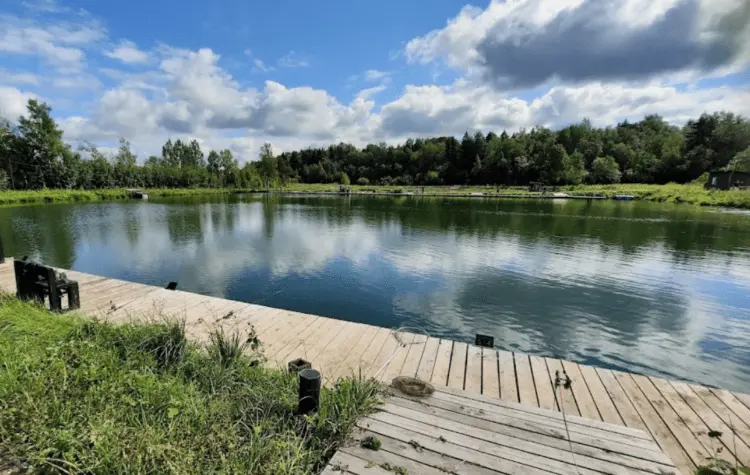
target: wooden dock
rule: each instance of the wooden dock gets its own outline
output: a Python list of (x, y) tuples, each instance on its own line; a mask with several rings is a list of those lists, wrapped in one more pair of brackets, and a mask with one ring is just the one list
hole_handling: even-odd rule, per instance
[[(750, 466), (750, 395), (693, 384), (587, 366), (568, 361), (479, 347), (459, 342), (279, 309), (140, 284), (72, 271), (60, 270), (79, 283), (83, 314), (119, 322), (140, 318), (177, 316), (185, 320), (189, 338), (206, 342), (210, 330), (219, 324), (227, 330), (246, 332), (253, 327), (262, 343), (269, 365), (285, 366), (288, 361), (300, 357), (310, 360), (329, 385), (341, 377), (359, 373), (387, 382), (399, 375), (416, 376), (446, 391), (460, 391), (467, 398), (489, 398), (499, 405), (504, 401), (559, 412), (564, 410), (566, 416), (611, 424), (641, 431), (653, 439), (683, 474), (690, 474), (721, 446), (720, 458)], [(0, 290), (15, 293), (12, 259), (8, 259), (0, 268)], [(572, 378), (572, 389), (556, 392), (554, 386), (555, 372), (563, 370)], [(708, 438), (710, 429), (722, 432), (720, 440)]]

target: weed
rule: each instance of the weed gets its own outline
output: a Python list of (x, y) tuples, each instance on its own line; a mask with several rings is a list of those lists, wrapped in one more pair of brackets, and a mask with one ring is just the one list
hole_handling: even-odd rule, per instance
[(383, 470), (389, 471), (394, 473), (398, 475), (407, 475), (408, 471), (405, 467), (393, 465), (387, 462), (386, 462), (379, 465)]
[(371, 436), (367, 436), (360, 441), (360, 446), (363, 448), (376, 451), (381, 449), (381, 441), (377, 437)]

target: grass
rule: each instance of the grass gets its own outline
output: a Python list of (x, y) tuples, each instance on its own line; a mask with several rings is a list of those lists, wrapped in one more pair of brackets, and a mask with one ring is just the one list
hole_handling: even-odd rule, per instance
[[(0, 204), (14, 204), (37, 203), (89, 201), (121, 200), (130, 197), (124, 188), (114, 188), (112, 189), (88, 190), (72, 190), (54, 189), (32, 190), (10, 190), (0, 191)], [(144, 189), (152, 197), (168, 197), (229, 194), (253, 190), (243, 190), (223, 188), (191, 188), (173, 189), (160, 188), (156, 189)]]
[[(559, 186), (557, 191), (579, 196), (600, 196), (611, 198), (617, 195), (631, 195), (638, 200), (673, 203), (683, 203), (704, 206), (715, 206), (750, 209), (750, 190), (706, 190), (701, 183), (680, 184), (670, 183), (664, 185), (642, 184), (588, 185)], [(482, 193), (486, 196), (518, 195), (538, 198), (542, 193), (528, 191), (528, 187), (506, 187), (500, 188), (489, 186), (449, 187), (445, 186), (435, 187), (428, 186), (424, 188), (424, 194), (448, 194), (465, 195), (473, 193)], [(374, 192), (387, 193), (407, 193), (422, 194), (422, 187), (382, 186), (352, 186), (352, 191), (362, 193)], [(293, 184), (286, 187), (283, 191), (300, 192), (331, 192), (338, 191), (338, 185)]]
[[(561, 186), (558, 191), (580, 196), (600, 196), (611, 198), (617, 195), (632, 195), (638, 200), (673, 203), (684, 203), (705, 206), (715, 206), (750, 209), (750, 190), (706, 190), (701, 183), (681, 184), (670, 183), (665, 185), (639, 184), (589, 185)], [(129, 198), (124, 189), (107, 189), (103, 190), (48, 190), (0, 191), (0, 204), (12, 204), (56, 202), (111, 200)], [(421, 194), (423, 190), (425, 194), (468, 195), (474, 193), (481, 193), (486, 196), (499, 196), (516, 195), (526, 197), (538, 197), (541, 193), (528, 191), (528, 187), (460, 186), (364, 186), (352, 185), (352, 192), (367, 193)], [(192, 188), (190, 189), (152, 189), (146, 190), (150, 197), (171, 197), (252, 192), (252, 190)], [(283, 192), (300, 193), (339, 192), (339, 184), (290, 184), (283, 188)]]
[(209, 348), (201, 348), (186, 340), (183, 326), (178, 322), (114, 325), (67, 314), (53, 314), (38, 306), (0, 294), (0, 418), (0, 461), (41, 473), (137, 474), (154, 473), (210, 473), (307, 474), (319, 471), (349, 434), (357, 418), (376, 409), (379, 389), (377, 383), (354, 378), (340, 381), (333, 389), (323, 389), (319, 411), (311, 416), (296, 416), (297, 383), (294, 375), (252, 364), (258, 355), (240, 353), (239, 349), (253, 353), (248, 344), (221, 333), (214, 334)]

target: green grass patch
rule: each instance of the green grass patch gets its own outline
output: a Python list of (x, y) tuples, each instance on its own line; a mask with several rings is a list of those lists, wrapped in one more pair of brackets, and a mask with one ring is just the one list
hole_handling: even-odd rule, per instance
[[(111, 189), (89, 190), (68, 190), (54, 189), (32, 190), (12, 190), (0, 191), (0, 205), (35, 203), (94, 201), (119, 200), (126, 199), (130, 197), (124, 188), (115, 188)], [(187, 188), (177, 189), (159, 188), (157, 189), (143, 189), (149, 196), (158, 198), (163, 197), (214, 195), (229, 194), (254, 191), (225, 188)]]
[(340, 381), (333, 389), (323, 389), (319, 411), (311, 416), (296, 416), (297, 386), (296, 376), (252, 364), (258, 358), (247, 344), (222, 333), (216, 333), (207, 349), (186, 341), (183, 326), (178, 322), (114, 325), (67, 314), (53, 314), (38, 306), (0, 294), (0, 422), (0, 466), (4, 462), (31, 468), (38, 473), (91, 473), (96, 474), (197, 473), (309, 474), (321, 469), (350, 432), (357, 418), (376, 409), (379, 387), (375, 382), (352, 378)]

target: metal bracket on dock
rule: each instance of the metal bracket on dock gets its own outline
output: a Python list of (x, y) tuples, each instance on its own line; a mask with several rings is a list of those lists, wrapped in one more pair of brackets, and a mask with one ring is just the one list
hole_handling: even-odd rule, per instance
[(475, 341), (475, 345), (481, 347), (494, 348), (494, 337), (486, 335), (476, 334)]

